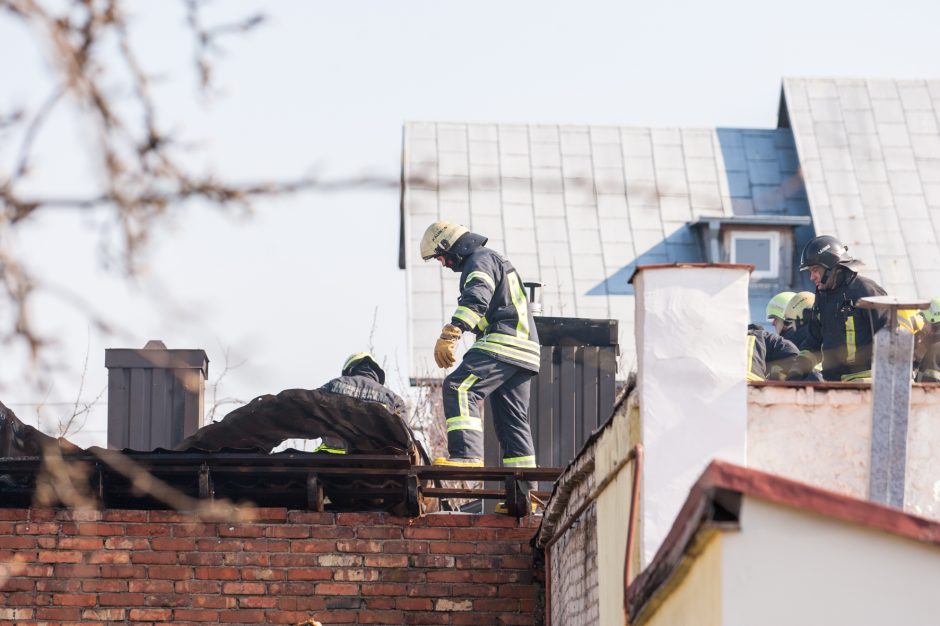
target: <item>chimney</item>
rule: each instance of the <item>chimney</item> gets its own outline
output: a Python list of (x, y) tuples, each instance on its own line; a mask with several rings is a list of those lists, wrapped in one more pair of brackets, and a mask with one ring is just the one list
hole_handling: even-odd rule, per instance
[(108, 447), (112, 449), (129, 449), (147, 451), (159, 448), (170, 449), (201, 427), (204, 404), (204, 384), (208, 374), (208, 357), (202, 349), (170, 350), (160, 340), (151, 340), (141, 349), (106, 349), (105, 365), (108, 369)]
[(642, 437), (645, 453), (642, 489), (642, 532), (641, 557), (644, 567), (653, 559), (695, 481), (713, 458), (746, 465), (746, 371), (746, 328), (749, 320), (748, 287), (750, 265), (713, 264), (639, 266), (631, 280), (635, 286), (638, 375), (637, 382)]

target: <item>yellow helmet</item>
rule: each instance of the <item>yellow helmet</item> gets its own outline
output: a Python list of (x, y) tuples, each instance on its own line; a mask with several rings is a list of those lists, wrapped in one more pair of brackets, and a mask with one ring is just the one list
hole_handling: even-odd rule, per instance
[(802, 318), (805, 309), (813, 306), (815, 301), (815, 294), (807, 291), (803, 291), (794, 294), (785, 307), (784, 318), (787, 321), (794, 321)]
[(923, 329), (925, 325), (925, 321), (919, 310), (913, 309), (907, 310), (898, 310), (898, 329), (904, 329), (913, 334), (914, 334)]
[(931, 300), (929, 308), (924, 310), (922, 314), (926, 321), (932, 323), (936, 323), (940, 322), (940, 298), (935, 298)]
[(460, 237), (469, 231), (469, 229), (461, 225), (443, 221), (439, 221), (430, 225), (426, 230), (420, 242), (420, 252), (422, 259), (426, 261), (450, 250)]
[(341, 371), (341, 375), (346, 376), (350, 374), (354, 367), (364, 361), (370, 364), (378, 376), (380, 385), (385, 383), (385, 373), (371, 353), (367, 352), (359, 352), (349, 356), (344, 363)]
[(766, 316), (768, 320), (772, 320), (774, 317), (785, 321), (785, 310), (791, 298), (797, 294), (788, 291), (779, 293), (772, 298), (768, 303), (766, 309)]

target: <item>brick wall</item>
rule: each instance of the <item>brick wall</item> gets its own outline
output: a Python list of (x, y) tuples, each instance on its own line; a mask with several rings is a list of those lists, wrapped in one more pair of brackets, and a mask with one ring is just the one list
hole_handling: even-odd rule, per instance
[[(585, 509), (578, 521), (565, 531), (552, 548), (551, 555), (552, 595), (551, 604), (553, 625), (576, 626), (597, 625), (599, 618), (599, 605), (597, 567), (598, 553), (596, 504), (592, 504)], [(569, 515), (583, 503), (593, 488), (593, 474), (589, 474), (586, 479), (574, 488), (565, 512)]]
[(176, 512), (115, 510), (89, 514), (47, 509), (0, 509), (0, 623), (41, 624), (124, 622), (145, 624), (295, 624), (313, 617), (325, 624), (507, 624), (530, 625), (540, 623), (541, 587), (536, 581), (529, 541), (537, 528), (504, 516), (440, 514), (412, 520), (379, 513), (315, 513), (262, 508), (255, 523), (197, 523)]

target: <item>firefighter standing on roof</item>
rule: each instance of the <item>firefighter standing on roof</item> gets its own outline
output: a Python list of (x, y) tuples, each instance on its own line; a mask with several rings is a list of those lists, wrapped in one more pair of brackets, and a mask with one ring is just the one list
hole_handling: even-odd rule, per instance
[(940, 298), (934, 298), (931, 302), (929, 307), (923, 314), (926, 321), (929, 325), (924, 355), (920, 362), (916, 378), (916, 382), (940, 382)]
[(540, 346), (521, 277), (507, 260), (485, 246), (487, 238), (469, 231), (466, 227), (446, 222), (437, 222), (428, 227), (421, 241), (420, 252), (424, 260), (436, 259), (446, 267), (460, 274), (458, 305), (436, 344), (434, 354), (436, 364), (445, 369), (455, 364), (454, 349), (463, 332), (475, 333), (476, 341), (466, 353), (460, 365), (444, 379), (443, 394), (449, 457), (435, 459), (434, 465), (483, 467), (483, 423), (481, 412), (483, 400), (490, 395), (495, 429), (502, 449), (504, 467), (536, 467), (536, 462), (528, 417), (530, 381), (540, 368)]
[(886, 295), (885, 290), (872, 280), (858, 274), (857, 269), (861, 262), (849, 255), (845, 245), (832, 236), (819, 236), (810, 241), (802, 250), (800, 271), (810, 271), (810, 278), (817, 287), (806, 341), (789, 379), (797, 379), (806, 376), (821, 359), (823, 378), (827, 381), (870, 381), (874, 334), (886, 324), (888, 314), (874, 310), (857, 308), (859, 298)]

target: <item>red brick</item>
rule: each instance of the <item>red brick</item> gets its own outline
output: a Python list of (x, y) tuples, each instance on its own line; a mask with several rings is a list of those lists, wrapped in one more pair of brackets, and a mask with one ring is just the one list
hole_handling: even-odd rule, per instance
[(199, 523), (188, 523), (172, 526), (172, 535), (175, 537), (216, 537), (218, 533), (217, 524)]
[(132, 562), (136, 564), (151, 565), (171, 565), (176, 563), (178, 555), (176, 552), (164, 551), (140, 551), (138, 552), (132, 552), (130, 556)]
[(29, 519), (31, 509), (19, 509), (15, 508), (13, 509), (0, 509), (0, 520), (20, 521)]
[(216, 539), (199, 539), (197, 542), (197, 550), (202, 551), (240, 552), (244, 547), (243, 542), (238, 539), (228, 539), (224, 540)]
[(170, 510), (153, 510), (149, 511), (149, 522), (162, 523), (183, 524), (193, 522), (197, 519), (194, 514), (187, 512), (181, 512)]
[(185, 566), (150, 566), (148, 569), (148, 578), (155, 579), (184, 580), (193, 578), (193, 569)]
[(212, 610), (176, 609), (172, 612), (174, 621), (217, 622), (219, 617), (219, 612)]
[(472, 582), (472, 572), (467, 570), (442, 569), (437, 571), (429, 571), (427, 574), (427, 581), (438, 583), (463, 583)]
[(369, 555), (365, 556), (363, 562), (366, 567), (387, 568), (396, 568), (407, 567), (409, 562), (409, 557), (406, 555), (398, 555), (391, 554), (387, 555)]
[(455, 558), (451, 556), (439, 555), (414, 555), (409, 557), (412, 567), (435, 568), (447, 568), (454, 567), (455, 563)]
[(192, 551), (196, 549), (196, 541), (192, 538), (175, 538), (163, 536), (164, 537), (155, 537), (149, 540), (150, 548), (155, 551)]
[(259, 610), (226, 610), (220, 612), (220, 620), (224, 622), (238, 622), (256, 624), (264, 623), (265, 613)]
[(401, 539), (403, 535), (403, 529), (399, 527), (361, 527), (356, 530), (356, 536), (360, 539)]
[[(0, 584), (0, 591), (7, 593), (22, 591), (32, 592), (36, 589), (37, 583), (43, 581), (37, 581), (27, 578), (9, 578)], [(0, 598), (0, 604), (2, 604), (2, 598)]]
[[(311, 616), (307, 613), (303, 611), (267, 611), (265, 614), (265, 619), (267, 623), (285, 624), (296, 624), (307, 621)], [(350, 621), (339, 621), (336, 614), (329, 614), (329, 624), (354, 623)], [(326, 620), (328, 616), (319, 616)], [(353, 620), (355, 618), (353, 613)]]
[(100, 568), (100, 575), (105, 578), (123, 578), (127, 579), (138, 578), (142, 578), (146, 576), (146, 571), (144, 567), (139, 565), (102, 565)]
[(146, 524), (127, 524), (125, 534), (128, 536), (157, 537), (168, 536), (171, 532), (171, 527), (166, 525)]
[(263, 568), (241, 568), (240, 572), (242, 580), (284, 580), (287, 576), (285, 571), (281, 569)]
[(40, 620), (64, 620), (77, 621), (81, 619), (81, 609), (77, 607), (40, 607), (35, 609), (35, 617)]
[(334, 540), (355, 538), (356, 534), (356, 529), (352, 527), (330, 526), (310, 526), (309, 533), (310, 538), (334, 539)]
[(9, 620), (7, 621), (19, 620), (22, 624), (22, 620), (26, 620), (33, 617), (34, 609), (28, 608), (0, 608), (0, 620)]
[(272, 566), (279, 567), (296, 567), (317, 566), (320, 562), (320, 555), (312, 553), (306, 554), (276, 554), (271, 556), (270, 562)]
[[(77, 567), (79, 566), (67, 565), (59, 565), (31, 564), (21, 565), (19, 576), (30, 577), (50, 577), (57, 568), (64, 567)], [(97, 567), (93, 567), (96, 574), (97, 574)]]
[(316, 594), (331, 595), (335, 596), (340, 595), (357, 595), (359, 592), (359, 585), (348, 583), (321, 583), (316, 585)]
[(43, 549), (53, 549), (57, 547), (57, 538), (48, 536), (38, 536), (36, 539), (37, 547)]
[(16, 524), (14, 532), (18, 535), (57, 535), (60, 529), (60, 525), (55, 523), (46, 523), (37, 522), (33, 523), (24, 523)]
[(450, 586), (441, 584), (419, 584), (409, 586), (407, 594), (410, 597), (450, 597)]
[(77, 579), (45, 579), (36, 581), (36, 588), (38, 592), (57, 592), (61, 593), (76, 592), (80, 590), (81, 586), (81, 581)]
[(389, 610), (396, 609), (396, 599), (390, 596), (370, 596), (362, 599), (364, 603), (362, 607), (364, 609), (373, 611), (378, 610)]
[(290, 541), (286, 539), (256, 538), (247, 538), (244, 542), (245, 551), (283, 552), (288, 552), (290, 545)]
[(337, 545), (335, 541), (317, 540), (296, 540), (290, 542), (290, 552), (295, 553), (328, 553), (336, 551)]
[(148, 519), (148, 512), (141, 510), (133, 510), (111, 509), (103, 512), (101, 519), (106, 522), (146, 522)]
[[(446, 613), (430, 612), (410, 612), (405, 614), (405, 624), (410, 625), (430, 625), (451, 624), (450, 616)], [(478, 624), (483, 624), (487, 622), (479, 621)]]
[(258, 522), (286, 522), (288, 517), (288, 510), (284, 507), (258, 507), (253, 510), (251, 517), (252, 520)]
[(342, 512), (336, 514), (336, 524), (342, 526), (380, 526), (385, 524), (388, 516), (383, 513)]
[(229, 609), (238, 606), (238, 600), (232, 597), (217, 595), (197, 595), (192, 597), (192, 604), (193, 608), (217, 609)]
[(71, 536), (69, 537), (60, 537), (57, 542), (57, 547), (66, 550), (70, 549), (91, 551), (104, 549), (105, 541), (100, 537)]
[[(455, 558), (455, 566), (460, 569), (493, 569), (499, 567), (501, 563), (500, 557), (490, 556), (459, 556)], [(531, 558), (529, 562), (531, 566)]]
[(455, 584), (452, 588), (453, 597), (495, 597), (498, 590), (496, 586), (491, 585)]
[(0, 536), (0, 548), (9, 549), (23, 549), (34, 548), (37, 546), (37, 542), (34, 537), (26, 536)]
[(402, 625), (404, 614), (400, 611), (360, 611), (357, 616), (359, 624), (391, 624)]
[(183, 565), (218, 566), (225, 564), (225, 553), (209, 553), (185, 552), (177, 555), (179, 563)]
[(472, 525), (474, 516), (466, 514), (445, 513), (439, 514), (431, 514), (426, 517), (428, 526), (435, 527), (447, 527), (468, 526)]
[(116, 594), (108, 593), (102, 593), (98, 595), (98, 604), (101, 606), (145, 606), (145, 595), (140, 593), (120, 593)]
[(533, 565), (533, 559), (531, 555), (523, 555), (521, 556), (503, 556), (499, 558), (499, 567), (509, 569), (532, 569)]
[(490, 570), (486, 571), (474, 571), (470, 572), (472, 576), (472, 582), (483, 583), (530, 583), (532, 578), (530, 572), (517, 570)]
[(174, 583), (174, 588), (177, 593), (187, 593), (216, 594), (221, 592), (221, 582), (205, 581), (187, 580)]
[[(321, 566), (328, 567), (353, 567), (362, 565), (363, 561), (363, 557), (356, 555), (345, 555), (330, 554), (326, 555), (320, 555), (318, 558), (318, 562)], [(376, 559), (380, 557), (367, 557), (366, 558)]]
[(30, 509), (28, 519), (32, 521), (51, 521), (55, 519), (60, 510), (55, 508), (37, 508), (39, 507)]
[(421, 527), (417, 528), (405, 528), (403, 531), (403, 535), (405, 539), (422, 539), (445, 540), (449, 539), (450, 537), (451, 530), (447, 528), (428, 528)]
[[(255, 609), (262, 608), (276, 608), (277, 604), (277, 598), (270, 596), (245, 596), (237, 598), (238, 607), (243, 608), (251, 608)], [(233, 600), (233, 598), (228, 598)]]
[(379, 580), (379, 573), (377, 570), (369, 569), (344, 568), (335, 570), (324, 570), (328, 575), (332, 575), (333, 579), (337, 581), (354, 582), (369, 582)]
[(533, 626), (535, 623), (535, 617), (532, 613), (526, 614), (521, 613), (517, 614), (505, 614), (500, 616), (498, 624), (510, 626)]
[(518, 585), (506, 584), (499, 587), (499, 597), (526, 598), (532, 598), (535, 594), (535, 587), (531, 585)]
[(278, 598), (277, 606), (282, 610), (293, 611), (297, 610), (314, 611), (319, 611), (325, 609), (325, 598), (317, 596), (290, 596)]
[(287, 579), (293, 581), (313, 580), (318, 581), (331, 580), (333, 577), (333, 570), (325, 568), (297, 568), (287, 570)]
[(236, 568), (228, 567), (195, 567), (194, 572), (195, 578), (200, 579), (223, 580), (239, 580), (240, 576), (239, 572)]
[(473, 600), (473, 607), (475, 611), (486, 612), (515, 612), (519, 610), (519, 602), (517, 599), (497, 598), (477, 598)]
[(454, 555), (461, 554), (472, 554), (477, 553), (478, 545), (486, 545), (484, 544), (450, 542), (431, 542), (430, 547), (430, 553), (435, 554), (450, 554)]
[(144, 579), (142, 580), (133, 580), (129, 581), (128, 588), (128, 592), (155, 593), (174, 593), (174, 582), (169, 580), (156, 580)]
[[(234, 564), (240, 566), (266, 566), (270, 565), (271, 556), (266, 553), (242, 552), (234, 555)], [(230, 561), (226, 561), (227, 565)]]
[(427, 577), (427, 573), (422, 570), (406, 568), (390, 568), (379, 570), (380, 580), (387, 582), (402, 582), (417, 583), (426, 582)]
[(292, 511), (288, 513), (288, 522), (292, 524), (309, 524), (333, 526), (336, 522), (335, 513), (322, 513), (298, 511)]
[(300, 582), (285, 582), (281, 583), (270, 583), (268, 586), (268, 595), (302, 595), (306, 596), (315, 594), (316, 590), (316, 583)]
[(263, 583), (253, 582), (232, 582), (228, 583), (223, 583), (222, 592), (226, 594), (239, 595), (260, 595), (265, 593), (265, 586)]
[(189, 598), (183, 595), (174, 593), (165, 593), (163, 594), (147, 594), (145, 598), (144, 604), (149, 607), (174, 607), (187, 606), (190, 602)]
[(166, 621), (171, 618), (172, 612), (170, 609), (130, 609), (128, 616), (129, 619), (135, 621)]
[(130, 563), (130, 552), (125, 550), (111, 550), (107, 551), (98, 551), (90, 553), (86, 562), (93, 564), (125, 564)]
[(252, 524), (219, 524), (219, 537), (259, 537), (263, 536), (263, 526)]
[(499, 528), (514, 528), (519, 526), (519, 522), (514, 518), (503, 515), (489, 514), (491, 515), (478, 515), (472, 516), (472, 524), (475, 526), (479, 526)]
[(81, 564), (58, 564), (54, 566), (54, 576), (62, 578), (70, 578), (72, 577), (80, 579), (94, 578), (99, 576), (101, 571), (100, 567), (95, 565)]
[(397, 608), (408, 611), (429, 611), (433, 609), (433, 601), (429, 598), (396, 598), (395, 602)]
[(379, 583), (377, 584), (363, 584), (361, 587), (361, 592), (363, 596), (375, 595), (398, 596), (406, 596), (409, 588), (406, 584), (390, 583)]
[(383, 553), (427, 554), (429, 550), (429, 543), (424, 541), (405, 540), (399, 541), (383, 541)]
[(72, 551), (50, 551), (40, 550), (36, 558), (39, 562), (48, 563), (81, 563), (85, 560), (82, 552)]
[(102, 609), (90, 609), (82, 611), (82, 618), (86, 620), (122, 621), (126, 620), (126, 609), (120, 609), (111, 608), (107, 609)]
[(265, 528), (264, 536), (275, 538), (306, 538), (310, 536), (309, 528), (305, 526), (295, 525), (285, 525), (281, 526), (269, 526)]
[(7, 606), (38, 606), (47, 605), (51, 599), (48, 594), (37, 594), (32, 591), (24, 592), (4, 593), (3, 597), (4, 601)]
[(79, 535), (101, 536), (116, 536), (125, 534), (125, 527), (121, 524), (116, 524), (96, 522), (81, 522), (77, 524), (77, 530)]
[(111, 537), (104, 541), (104, 548), (111, 550), (150, 550), (150, 539), (142, 537), (129, 537), (123, 536), (121, 537)]
[(368, 553), (377, 553), (382, 551), (382, 543), (376, 541), (354, 540), (343, 540), (336, 543), (337, 550), (341, 552), (347, 552), (359, 554)]

